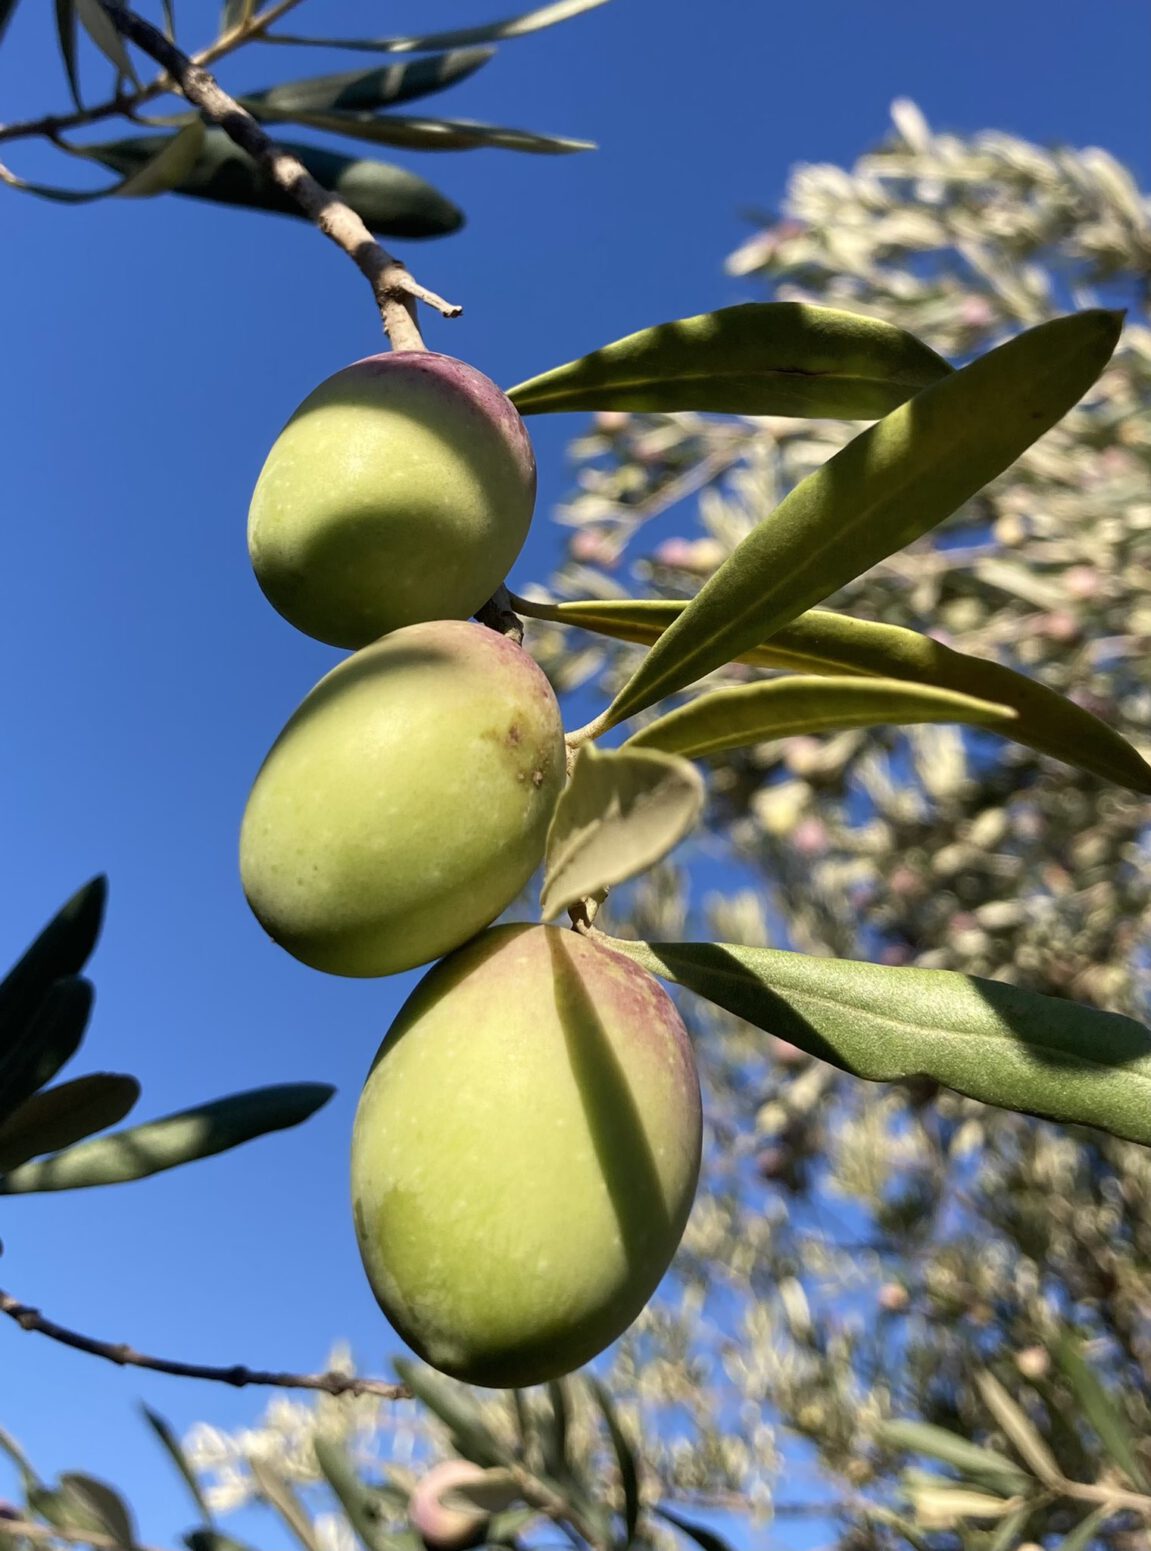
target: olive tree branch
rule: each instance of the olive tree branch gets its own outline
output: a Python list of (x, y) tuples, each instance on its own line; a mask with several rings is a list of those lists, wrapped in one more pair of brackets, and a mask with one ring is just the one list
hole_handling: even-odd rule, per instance
[[(122, 116), (133, 118), (141, 106), (174, 90), (177, 83), (165, 69), (151, 81), (133, 91), (117, 91), (112, 97), (70, 113), (45, 115), (39, 118), (0, 124), (0, 142), (25, 138), (44, 137), (54, 140), (65, 130), (81, 128), (109, 117)], [(265, 29), (299, 4), (302, 0), (277, 0), (217, 37), (213, 43), (191, 56), (195, 65), (207, 65), (233, 52), (245, 44), (261, 37)]]
[(334, 1395), (371, 1395), (390, 1400), (410, 1398), (410, 1392), (404, 1385), (378, 1379), (362, 1378), (335, 1372), (308, 1374), (251, 1369), (245, 1365), (217, 1366), (186, 1363), (142, 1354), (127, 1344), (102, 1341), (67, 1328), (47, 1318), (37, 1309), (22, 1303), (0, 1288), (0, 1312), (8, 1315), (24, 1330), (39, 1333), (71, 1348), (97, 1356), (121, 1366), (129, 1366), (176, 1376), (219, 1382), (237, 1387), (266, 1386), (312, 1390)]
[(371, 284), (385, 330), (394, 350), (421, 350), (425, 348), (415, 317), (415, 303), (420, 300), (450, 318), (462, 311), (417, 283), (404, 266), (377, 242), (358, 214), (315, 180), (298, 159), (274, 144), (253, 116), (223, 90), (207, 70), (187, 56), (157, 28), (116, 0), (99, 0), (116, 30), (162, 66), (187, 100), (199, 108), (204, 117), (221, 127), (233, 142), (255, 159), (325, 235), (348, 255)]

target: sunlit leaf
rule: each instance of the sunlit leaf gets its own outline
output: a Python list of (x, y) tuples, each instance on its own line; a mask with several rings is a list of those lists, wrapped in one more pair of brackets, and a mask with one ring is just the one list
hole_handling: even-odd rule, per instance
[(1048, 1446), (1020, 1406), (997, 1379), (989, 1371), (975, 1374), (975, 1383), (986, 1405), (1020, 1457), (1043, 1483), (1057, 1489), (1063, 1477), (1057, 1463)]
[(1031, 1477), (1008, 1457), (994, 1450), (973, 1444), (967, 1439), (944, 1428), (920, 1421), (897, 1419), (883, 1424), (879, 1430), (880, 1440), (890, 1448), (926, 1456), (948, 1464), (979, 1485), (1008, 1496), (1027, 1490), (1033, 1484)]
[(75, 1189), (133, 1181), (217, 1154), (273, 1131), (293, 1127), (305, 1121), (331, 1097), (334, 1090), (325, 1084), (281, 1084), (250, 1090), (75, 1146), (44, 1160), (25, 1164), (0, 1179), (0, 1195)]
[(94, 993), (90, 982), (81, 977), (69, 977), (54, 984), (15, 1042), (0, 1055), (0, 1119), (6, 1119), (40, 1089), (50, 1082), (79, 1048), (90, 1016)]
[(905, 329), (844, 310), (796, 302), (751, 302), (647, 328), (535, 377), (508, 391), (521, 414), (608, 409), (650, 412), (709, 411), (761, 415), (876, 419), (951, 372), (949, 364)]
[(511, 1460), (485, 1421), (478, 1407), (464, 1388), (412, 1359), (395, 1358), (394, 1366), (401, 1380), (424, 1405), (448, 1428), (453, 1446), (464, 1457), (485, 1468), (512, 1464)]
[(208, 1523), (212, 1523), (213, 1515), (190, 1461), (173, 1429), (166, 1419), (145, 1404), (141, 1404), (142, 1413), (176, 1468), (187, 1487), (199, 1511)]
[(628, 740), (624, 748), (652, 748), (694, 759), (777, 738), (878, 725), (947, 722), (994, 726), (1014, 720), (1014, 711), (952, 691), (926, 687), (909, 688), (895, 680), (797, 675), (711, 691), (651, 722)]
[(65, 1491), (82, 1501), (105, 1533), (130, 1550), (135, 1545), (136, 1533), (130, 1509), (121, 1495), (105, 1482), (85, 1474), (71, 1472), (60, 1475), (60, 1485)]
[[(279, 146), (297, 157), (318, 182), (356, 210), (371, 230), (380, 235), (415, 237), (443, 235), (458, 229), (464, 219), (460, 211), (428, 183), (405, 170), (377, 161), (354, 159), (323, 150), (279, 140)], [(298, 205), (274, 183), (269, 175), (217, 128), (206, 130), (203, 149), (190, 173), (173, 190), (189, 197), (305, 218)], [(169, 141), (169, 136), (151, 135), (86, 146), (85, 153), (121, 174), (133, 174)]]
[(310, 111), (281, 115), (265, 113), (265, 117), (286, 117), (296, 124), (366, 142), (427, 151), (453, 151), (489, 148), (505, 149), (538, 154), (567, 154), (596, 148), (592, 142), (544, 135), (480, 122), (332, 111), (323, 113)]
[(760, 643), (830, 593), (935, 526), (1009, 465), (1083, 396), (1105, 365), (1119, 336), (1122, 315), (1096, 309), (1038, 325), (927, 388), (858, 437), (800, 484), (748, 535), (655, 644), (610, 707), (610, 722), (621, 721)]
[(270, 1459), (253, 1455), (248, 1458), (247, 1464), (265, 1502), (274, 1509), (305, 1551), (320, 1551), (315, 1526), (285, 1475), (278, 1470)]
[(399, 62), (365, 71), (353, 71), (301, 79), (243, 95), (239, 100), (258, 118), (290, 119), (301, 112), (372, 112), (383, 107), (414, 100), (451, 86), (479, 70), (495, 53), (490, 47), (458, 50), (408, 62)]
[[(1072, 765), (1145, 794), (1151, 794), (1151, 767), (1118, 732), (1075, 702), (997, 662), (958, 652), (929, 636), (901, 627), (859, 620), (827, 610), (812, 609), (773, 634), (769, 640), (740, 654), (738, 661), (755, 666), (831, 674), (850, 673), (932, 685), (1009, 707), (1017, 713), (1014, 722), (995, 729), (1002, 735)], [(582, 600), (552, 605), (529, 601), (527, 613), (579, 627), (622, 640), (651, 645), (687, 606), (676, 600)]]
[(607, 0), (555, 0), (549, 4), (494, 23), (433, 34), (375, 39), (334, 39), (282, 34), (268, 34), (268, 42), (298, 45), (332, 47), (349, 50), (397, 53), (418, 52), (503, 41), (541, 30), (604, 4)]
[(1151, 1146), (1151, 1031), (1130, 1018), (951, 971), (888, 967), (777, 950), (708, 943), (633, 943), (606, 937), (605, 944), (635, 959), (654, 973), (688, 987), (738, 1017), (854, 1075), (882, 1082), (922, 1076), (986, 1103), (1067, 1122), (1089, 1125)]
[(77, 18), (94, 44), (113, 65), (120, 75), (126, 77), (139, 87), (140, 82), (122, 38), (99, 0), (74, 0)]
[(614, 1401), (608, 1387), (592, 1374), (588, 1381), (607, 1425), (619, 1471), (624, 1503), (624, 1536), (620, 1544), (620, 1551), (626, 1551), (636, 1536), (640, 1510), (640, 1488), (639, 1455), (624, 1431), (616, 1411)]
[(918, 1521), (922, 1527), (946, 1529), (965, 1519), (994, 1520), (1015, 1512), (1017, 1506), (1015, 1502), (965, 1488), (946, 1484), (913, 1488), (910, 1495)]
[(226, 0), (221, 16), (220, 29), (221, 36), (245, 25), (250, 19), (256, 8), (257, 0)]
[(702, 812), (705, 791), (699, 774), (685, 760), (649, 749), (597, 750), (588, 743), (579, 748), (569, 783), (558, 800), (547, 837), (541, 911), (546, 920), (570, 905), (646, 870), (666, 854), (691, 830)]
[(135, 1077), (119, 1074), (96, 1073), (33, 1094), (0, 1124), (0, 1170), (10, 1170), (32, 1158), (70, 1146), (124, 1119), (138, 1099), (140, 1086)]
[(1149, 1477), (1134, 1448), (1134, 1440), (1124, 1419), (1114, 1400), (1109, 1396), (1097, 1374), (1084, 1356), (1080, 1343), (1072, 1333), (1065, 1332), (1054, 1347), (1054, 1356), (1073, 1390), (1084, 1415), (1097, 1434), (1110, 1458), (1123, 1472), (1134, 1487), (1146, 1491)]

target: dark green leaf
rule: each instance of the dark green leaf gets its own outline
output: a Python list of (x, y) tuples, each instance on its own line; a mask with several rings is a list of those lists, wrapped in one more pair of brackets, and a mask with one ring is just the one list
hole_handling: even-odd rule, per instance
[(619, 1470), (624, 1502), (625, 1537), (621, 1543), (621, 1551), (625, 1551), (635, 1538), (640, 1510), (639, 1455), (623, 1430), (610, 1391), (597, 1377), (590, 1376), (589, 1383), (607, 1424)]
[(548, 832), (540, 911), (547, 920), (578, 900), (588, 898), (649, 868), (678, 844), (697, 822), (704, 804), (704, 786), (698, 772), (684, 759), (652, 749), (597, 750), (590, 742), (579, 748), (568, 783), (558, 800)]
[(756, 646), (821, 599), (935, 526), (1008, 466), (1081, 398), (1102, 370), (1120, 334), (1122, 315), (1096, 309), (1040, 324), (930, 386), (863, 433), (800, 484), (746, 537), (653, 647), (610, 707), (610, 723), (618, 722)]
[(464, 1387), (407, 1358), (396, 1358), (394, 1366), (401, 1380), (424, 1405), (448, 1428), (453, 1446), (464, 1457), (485, 1468), (510, 1464), (512, 1460), (490, 1429)]
[(396, 63), (364, 71), (356, 71), (305, 78), (244, 95), (239, 99), (256, 117), (289, 119), (302, 112), (373, 112), (385, 106), (414, 100), (448, 87), (474, 73), (494, 56), (494, 48), (460, 49), (409, 62)]
[(1032, 1478), (1008, 1457), (994, 1450), (976, 1445), (949, 1430), (927, 1423), (910, 1420), (892, 1420), (879, 1429), (879, 1438), (887, 1447), (936, 1459), (958, 1470), (965, 1479), (982, 1488), (1010, 1496), (1026, 1491), (1033, 1485)]
[(511, 388), (509, 395), (522, 414), (609, 409), (649, 412), (706, 411), (759, 415), (876, 419), (951, 372), (949, 364), (910, 333), (893, 325), (847, 311), (797, 302), (751, 302), (647, 328)]
[(544, 1470), (548, 1475), (561, 1482), (568, 1480), (571, 1474), (567, 1446), (569, 1410), (566, 1386), (562, 1380), (552, 1380), (546, 1385), (547, 1402), (540, 1425), (540, 1437), (543, 1455)]
[(18, 1036), (27, 1020), (40, 1005), (55, 981), (78, 974), (85, 966), (98, 940), (107, 896), (107, 881), (101, 876), (90, 881), (71, 898), (41, 932), (0, 984), (0, 1060), (8, 1042)]
[[(280, 147), (298, 157), (314, 178), (358, 212), (372, 231), (381, 235), (416, 237), (443, 235), (458, 229), (464, 219), (460, 211), (425, 181), (404, 170), (380, 162), (348, 158), (331, 152), (278, 140)], [(206, 132), (203, 150), (189, 175), (180, 181), (173, 192), (198, 199), (303, 217), (302, 211), (251, 158), (233, 144), (221, 130), (214, 128)], [(134, 172), (171, 138), (163, 135), (138, 137), (85, 147), (86, 154), (123, 175)]]
[(541, 30), (604, 4), (607, 0), (555, 0), (551, 4), (490, 24), (427, 35), (360, 40), (332, 39), (271, 34), (266, 41), (286, 44), (333, 47), (350, 50), (396, 53), (421, 52), (502, 41)]
[(710, 691), (659, 718), (628, 739), (624, 748), (652, 748), (694, 759), (782, 737), (880, 725), (945, 722), (992, 726), (996, 730), (1015, 719), (1013, 710), (947, 690), (924, 686), (910, 688), (896, 680), (795, 675), (746, 685)]
[(250, 1456), (246, 1462), (265, 1502), (274, 1509), (305, 1551), (319, 1551), (314, 1525), (288, 1480), (268, 1459)]
[(282, 115), (265, 113), (264, 117), (282, 117), (300, 125), (370, 143), (427, 151), (454, 151), (484, 148), (499, 148), (539, 154), (566, 154), (595, 148), (592, 142), (537, 134), (520, 130), (471, 121), (406, 117), (397, 115), (329, 111), (325, 112), (298, 112)]
[(332, 1096), (334, 1089), (324, 1084), (283, 1084), (251, 1090), (78, 1145), (47, 1159), (24, 1165), (0, 1179), (0, 1195), (73, 1189), (132, 1181), (217, 1154), (270, 1132), (301, 1124)]
[(684, 1517), (677, 1512), (663, 1505), (656, 1505), (653, 1511), (680, 1531), (705, 1551), (733, 1551), (730, 1543), (717, 1533), (699, 1524)]
[[(996, 731), (1040, 752), (1140, 792), (1151, 795), (1151, 768), (1131, 745), (1110, 726), (1069, 699), (999, 663), (957, 652), (928, 636), (900, 627), (859, 620), (827, 610), (814, 608), (773, 634), (769, 641), (743, 652), (738, 660), (755, 666), (831, 674), (850, 673), (936, 686), (1009, 707), (1016, 712), (1016, 720)], [(680, 601), (624, 599), (550, 604), (529, 601), (525, 613), (641, 644), (652, 644), (687, 606)]]
[(210, 1528), (205, 1528), (188, 1533), (183, 1537), (185, 1545), (192, 1551), (251, 1551), (250, 1547), (246, 1544)]
[(607, 938), (606, 943), (664, 978), (678, 982), (741, 1018), (857, 1076), (882, 1082), (924, 1077), (984, 1102), (1071, 1123), (1090, 1125), (1145, 1145), (1151, 1144), (1151, 1031), (1129, 1018), (950, 971), (890, 967), (724, 944), (642, 944)]
[(313, 1441), (314, 1453), (320, 1470), (343, 1508), (351, 1526), (366, 1551), (387, 1551), (387, 1531), (383, 1521), (381, 1496), (362, 1481), (341, 1444), (328, 1437), (317, 1435)]
[(75, 0), (54, 0), (57, 39), (72, 99), (78, 111), (83, 109), (77, 63), (77, 21)]
[(8, 26), (19, 0), (0, 0), (0, 43), (2, 43)]
[(81, 977), (71, 977), (55, 982), (17, 1040), (8, 1046), (0, 1058), (0, 1118), (6, 1119), (37, 1091), (46, 1085), (78, 1050), (91, 1013), (93, 990), (90, 982)]
[(211, 1524), (213, 1516), (191, 1464), (176, 1434), (166, 1419), (142, 1403), (142, 1413), (176, 1467), (187, 1487), (198, 1509), (206, 1521)]
[(1134, 1448), (1134, 1441), (1118, 1407), (1083, 1354), (1081, 1345), (1072, 1333), (1065, 1332), (1054, 1347), (1055, 1358), (1072, 1388), (1083, 1413), (1095, 1431), (1110, 1458), (1124, 1473), (1133, 1487), (1141, 1491), (1148, 1488), (1148, 1476)]
[(27, 1099), (0, 1124), (0, 1171), (11, 1170), (30, 1159), (68, 1147), (124, 1119), (139, 1097), (140, 1085), (134, 1077), (120, 1074), (96, 1073), (36, 1093)]
[(135, 1531), (130, 1509), (118, 1492), (104, 1482), (85, 1474), (73, 1472), (60, 1475), (60, 1485), (64, 1490), (82, 1502), (103, 1530), (123, 1547), (130, 1548), (135, 1545)]

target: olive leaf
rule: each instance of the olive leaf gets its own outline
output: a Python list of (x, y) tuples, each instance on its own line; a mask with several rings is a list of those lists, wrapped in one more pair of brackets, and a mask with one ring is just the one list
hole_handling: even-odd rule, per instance
[(124, 1119), (139, 1097), (140, 1085), (134, 1077), (121, 1074), (95, 1073), (34, 1093), (0, 1123), (0, 1170), (11, 1170), (32, 1158), (67, 1147)]
[(2, 43), (13, 14), (19, 0), (0, 0), (0, 43)]
[(1008, 708), (948, 690), (925, 687), (910, 688), (894, 680), (797, 675), (711, 691), (655, 720), (626, 741), (625, 749), (650, 748), (694, 759), (780, 737), (890, 724), (954, 722), (994, 727), (1013, 721), (1016, 714)]
[(1134, 1442), (1123, 1416), (1083, 1354), (1081, 1343), (1069, 1332), (1064, 1332), (1054, 1348), (1056, 1361), (1074, 1392), (1083, 1413), (1097, 1434), (1107, 1453), (1136, 1489), (1146, 1490), (1149, 1484), (1148, 1476), (1135, 1451)]
[[(110, 197), (147, 197), (176, 189), (190, 175), (201, 153), (206, 133), (203, 122), (197, 117), (169, 137), (155, 137), (152, 154), (139, 160), (134, 169), (125, 168), (123, 177), (113, 184), (93, 190), (73, 190), (31, 182), (5, 171), (4, 181), (14, 187), (58, 203), (83, 204)], [(88, 156), (92, 148), (67, 147), (73, 154)]]
[(1097, 308), (1040, 324), (921, 391), (853, 441), (793, 489), (780, 505), (754, 528), (659, 639), (609, 707), (609, 726), (660, 700), (770, 637), (775, 631), (886, 556), (930, 530), (1012, 462), (1082, 397), (1105, 365), (1119, 336), (1122, 315)]
[(7, 1045), (18, 1038), (27, 1020), (41, 1003), (56, 980), (77, 975), (85, 966), (98, 941), (107, 900), (107, 879), (98, 875), (74, 894), (43, 929), (0, 984), (0, 1064)]
[(267, 113), (264, 117), (285, 117), (300, 125), (362, 141), (428, 151), (453, 151), (486, 148), (506, 149), (539, 154), (565, 154), (594, 149), (594, 142), (546, 135), (472, 121), (406, 117), (397, 115), (331, 111), (323, 112), (308, 111), (281, 115)]
[(402, 1357), (394, 1360), (394, 1366), (400, 1379), (412, 1392), (448, 1429), (452, 1445), (458, 1453), (481, 1467), (510, 1465), (513, 1461), (489, 1427), (482, 1414), (464, 1386), (444, 1377), (422, 1364)]
[(250, 1454), (247, 1463), (260, 1494), (268, 1505), (275, 1510), (304, 1551), (320, 1551), (314, 1524), (286, 1476), (277, 1469), (271, 1460)]
[(446, 88), (468, 77), (494, 57), (494, 48), (459, 49), (422, 59), (355, 71), (304, 78), (242, 95), (238, 100), (258, 119), (273, 117), (290, 119), (297, 113), (335, 111), (365, 112), (412, 100)]
[(382, 1498), (363, 1482), (341, 1444), (329, 1436), (318, 1434), (313, 1439), (313, 1449), (319, 1469), (341, 1505), (354, 1532), (366, 1551), (387, 1551), (388, 1534), (383, 1519)]
[(1017, 1511), (1018, 1503), (1011, 1499), (1006, 1500), (992, 1495), (949, 1484), (922, 1484), (910, 1488), (909, 1494), (919, 1525), (924, 1528), (947, 1529), (964, 1519), (996, 1520)]
[(303, 1083), (276, 1085), (250, 1090), (72, 1147), (41, 1161), (27, 1163), (0, 1178), (0, 1195), (65, 1190), (133, 1181), (222, 1152), (268, 1133), (301, 1124), (327, 1102), (334, 1090), (325, 1084)]
[(975, 1383), (985, 1404), (1023, 1461), (1045, 1485), (1058, 1490), (1063, 1480), (1062, 1473), (1050, 1449), (1024, 1411), (993, 1374), (985, 1371), (975, 1374)]
[(1067, 1122), (1089, 1125), (1130, 1140), (1151, 1145), (1151, 1030), (1126, 1017), (952, 971), (900, 968), (726, 944), (641, 943), (605, 938), (605, 943), (662, 977), (677, 982), (735, 1015), (856, 1076), (882, 1082), (924, 1077), (980, 1101)]
[(626, 1551), (635, 1539), (641, 1505), (639, 1456), (622, 1427), (610, 1391), (596, 1376), (588, 1375), (589, 1386), (607, 1425), (619, 1471), (624, 1504), (624, 1535), (620, 1543), (620, 1551)]
[[(1005, 706), (1016, 712), (1015, 721), (996, 729), (1001, 735), (1091, 773), (1143, 793), (1151, 794), (1151, 768), (1127, 740), (1102, 720), (1064, 696), (998, 662), (959, 652), (930, 637), (903, 627), (859, 620), (825, 609), (811, 609), (771, 635), (770, 639), (741, 653), (737, 660), (754, 666), (830, 674), (858, 674), (934, 686)], [(676, 600), (618, 599), (548, 604), (530, 600), (529, 610), (533, 616), (579, 627), (622, 640), (651, 645), (688, 605)]]
[(136, 1534), (131, 1511), (121, 1495), (113, 1488), (99, 1479), (77, 1472), (69, 1472), (60, 1475), (60, 1487), (74, 1502), (81, 1504), (101, 1531), (116, 1540), (122, 1547), (131, 1548), (135, 1545)]
[(594, 895), (649, 868), (675, 846), (697, 822), (704, 803), (704, 785), (698, 773), (686, 760), (650, 749), (598, 750), (586, 743), (578, 751), (568, 785), (559, 797), (547, 836), (541, 911), (546, 920), (571, 904)]
[(936, 1425), (913, 1420), (895, 1419), (881, 1425), (877, 1432), (879, 1440), (893, 1450), (905, 1451), (934, 1458), (960, 1471), (967, 1479), (996, 1492), (1010, 1496), (1028, 1490), (1033, 1479), (1008, 1457), (994, 1450), (971, 1443), (968, 1439)]
[(77, 19), (90, 39), (112, 64), (120, 75), (132, 81), (138, 88), (141, 84), (123, 40), (100, 0), (74, 0)]
[(1080, 1523), (1053, 1547), (1051, 1551), (1086, 1551), (1094, 1542), (1097, 1531), (1117, 1512), (1115, 1508), (1105, 1505), (1088, 1514)]
[(738, 414), (875, 419), (905, 402), (912, 394), (952, 373), (951, 365), (908, 331), (876, 319), (838, 309), (798, 302), (751, 302), (646, 328), (513, 387), (508, 394), (522, 414), (606, 409), (649, 412), (712, 411)]
[(145, 1404), (141, 1404), (142, 1414), (176, 1467), (187, 1487), (198, 1509), (206, 1521), (211, 1524), (213, 1515), (190, 1461), (173, 1429), (166, 1419)]
[(76, 0), (54, 0), (54, 9), (57, 40), (71, 96), (77, 110), (83, 111), (83, 106), (77, 60), (77, 27)]
[[(419, 237), (443, 235), (457, 230), (464, 220), (461, 211), (428, 183), (405, 170), (378, 161), (349, 158), (320, 148), (277, 140), (278, 146), (296, 156), (318, 182), (354, 209), (373, 232), (381, 235)], [(305, 218), (299, 206), (273, 182), (269, 174), (216, 127), (205, 131), (203, 146), (192, 168), (171, 189), (178, 195)], [(173, 138), (165, 135), (148, 135), (87, 145), (83, 153), (120, 174), (132, 175)]]
[(733, 1551), (730, 1543), (717, 1533), (708, 1528), (688, 1519), (675, 1510), (660, 1504), (655, 1506), (653, 1511), (677, 1529), (705, 1551)]
[(90, 1016), (94, 995), (91, 983), (82, 977), (69, 977), (57, 981), (50, 987), (38, 1009), (15, 1040), (0, 1053), (0, 1119), (6, 1119), (55, 1076), (80, 1047)]
[(502, 41), (544, 29), (604, 4), (608, 0), (554, 0), (549, 4), (490, 24), (427, 35), (354, 40), (307, 37), (277, 33), (267, 35), (266, 41), (283, 44), (334, 47), (349, 50), (396, 53), (418, 52)]

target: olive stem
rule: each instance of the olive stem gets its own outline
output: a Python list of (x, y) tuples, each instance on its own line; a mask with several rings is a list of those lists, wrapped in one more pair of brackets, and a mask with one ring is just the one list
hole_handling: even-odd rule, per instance
[(569, 750), (574, 750), (584, 743), (591, 741), (597, 738), (614, 724), (610, 717), (610, 708), (580, 728), (566, 735), (566, 740)]
[(517, 645), (522, 645), (524, 636), (524, 626), (513, 606), (512, 596), (505, 585), (501, 584), (491, 598), (476, 612), (475, 617), (478, 622), (502, 635), (513, 639)]
[(458, 316), (462, 308), (447, 302), (415, 281), (404, 265), (377, 242), (359, 215), (311, 176), (299, 159), (273, 143), (253, 116), (231, 97), (205, 68), (188, 57), (158, 29), (116, 0), (99, 0), (116, 30), (162, 66), (187, 100), (199, 108), (204, 117), (224, 130), (232, 141), (262, 165), (278, 186), (299, 205), (316, 226), (349, 256), (370, 283), (391, 347), (400, 352), (426, 349), (416, 319), (416, 301), (422, 301), (447, 317)]
[(362, 1378), (336, 1372), (309, 1374), (252, 1369), (245, 1365), (223, 1366), (192, 1364), (142, 1354), (127, 1344), (102, 1341), (67, 1328), (45, 1317), (38, 1309), (24, 1304), (0, 1288), (0, 1312), (8, 1315), (24, 1330), (39, 1333), (62, 1344), (123, 1366), (129, 1366), (171, 1375), (225, 1383), (235, 1387), (264, 1386), (304, 1389), (338, 1395), (372, 1395), (391, 1400), (412, 1398), (405, 1385), (378, 1379)]

